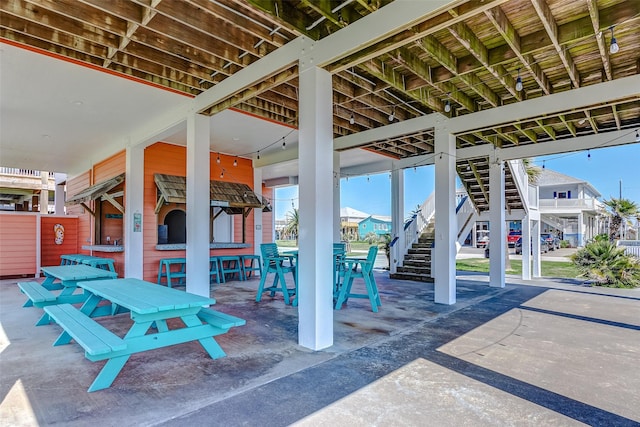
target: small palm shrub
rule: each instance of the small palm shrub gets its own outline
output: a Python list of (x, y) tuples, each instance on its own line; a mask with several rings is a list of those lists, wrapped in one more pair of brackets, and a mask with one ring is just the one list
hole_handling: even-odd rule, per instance
[(583, 248), (579, 250), (571, 257), (574, 264), (580, 273), (580, 277), (586, 278), (592, 281), (595, 285), (600, 286), (627, 288), (640, 287), (640, 259), (634, 256), (625, 254), (624, 248), (617, 247), (612, 242), (604, 241), (598, 239), (588, 244)]

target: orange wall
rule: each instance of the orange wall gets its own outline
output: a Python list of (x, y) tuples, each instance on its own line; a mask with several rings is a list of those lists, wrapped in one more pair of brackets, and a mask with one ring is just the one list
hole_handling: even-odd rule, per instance
[[(181, 176), (186, 176), (186, 147), (159, 142), (146, 148), (144, 158), (144, 237), (144, 279), (153, 282), (157, 280), (158, 265), (161, 258), (185, 256), (185, 250), (171, 251), (159, 251), (155, 249), (157, 242), (157, 231), (158, 219), (155, 213), (156, 200), (156, 187), (153, 174), (158, 173)], [(210, 180), (244, 183), (253, 188), (253, 169), (251, 160), (214, 153), (210, 153)], [(252, 247), (241, 249), (211, 250), (211, 255), (254, 253), (253, 245), (254, 237), (254, 214), (260, 211), (253, 209), (246, 219), (245, 232), (245, 241)], [(239, 214), (233, 217), (234, 223), (234, 242), (242, 242), (242, 218)], [(234, 160), (237, 160), (237, 166), (233, 166)], [(220, 163), (216, 162), (219, 155)], [(223, 178), (219, 177), (223, 171)]]
[[(60, 265), (60, 255), (67, 254), (74, 254), (78, 253), (79, 246), (78, 241), (78, 218), (66, 216), (45, 216), (41, 216), (41, 266)], [(54, 226), (60, 223), (64, 228), (64, 239), (61, 245), (55, 244), (55, 239)]]
[(6, 276), (27, 275), (35, 275), (37, 271), (36, 248), (37, 250), (37, 224), (38, 214), (7, 212), (0, 212), (0, 277)]

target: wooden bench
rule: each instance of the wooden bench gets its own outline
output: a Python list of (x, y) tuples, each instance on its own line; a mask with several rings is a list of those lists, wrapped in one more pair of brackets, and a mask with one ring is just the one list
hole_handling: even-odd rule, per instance
[(241, 326), (246, 324), (246, 320), (230, 315), (208, 308), (203, 308), (198, 312), (197, 316), (203, 321), (211, 325), (224, 330), (227, 330), (232, 327), (237, 326)]
[(19, 282), (18, 285), (20, 289), (28, 298), (23, 307), (32, 307), (30, 306), (42, 307), (46, 305), (50, 305), (55, 304), (57, 300), (57, 296), (37, 282)]
[[(72, 338), (84, 348), (86, 357), (93, 361), (107, 358), (114, 352), (126, 350), (127, 346), (124, 340), (114, 334), (70, 304), (61, 304), (44, 307), (45, 312), (59, 325), (65, 330), (54, 343), (54, 346), (62, 345), (69, 343)], [(96, 360), (95, 356), (104, 356)]]

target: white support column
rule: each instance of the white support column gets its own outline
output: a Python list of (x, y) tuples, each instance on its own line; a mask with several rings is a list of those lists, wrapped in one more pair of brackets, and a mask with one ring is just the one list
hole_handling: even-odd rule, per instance
[(531, 241), (531, 222), (530, 215), (526, 214), (522, 221), (522, 233), (521, 237), (522, 241), (522, 250), (521, 254), (522, 256), (522, 280), (531, 280), (531, 245), (527, 243)]
[(392, 227), (391, 238), (393, 245), (390, 249), (390, 273), (393, 274), (397, 272), (397, 268), (402, 261), (403, 251), (405, 244), (404, 221), (404, 170), (400, 168), (396, 162), (393, 162), (391, 176), (391, 205)]
[(455, 269), (456, 247), (456, 229), (457, 225), (455, 209), (455, 182), (456, 178), (455, 161), (455, 136), (443, 128), (436, 127), (435, 135), (435, 238), (433, 260), (435, 270), (432, 274), (434, 281), (435, 295), (434, 299), (436, 303), (447, 304), (456, 304), (456, 280)]
[[(132, 278), (143, 279), (144, 228), (145, 224), (144, 217), (144, 145), (138, 145), (133, 147), (130, 146), (126, 148), (125, 168), (125, 180), (126, 184), (125, 201), (125, 208), (123, 237), (124, 249), (124, 262), (125, 266), (124, 273), (125, 277)], [(154, 222), (150, 221), (149, 227), (153, 227)]]
[(198, 114), (190, 114), (187, 119), (187, 156), (186, 175), (187, 192), (186, 225), (186, 265), (187, 271), (186, 292), (209, 297), (210, 293), (209, 282), (209, 263), (210, 192), (210, 117)]
[(489, 244), (490, 252), (490, 264), (489, 268), (490, 284), (491, 287), (505, 287), (505, 258), (507, 247), (506, 248), (505, 217), (505, 179), (504, 162), (499, 160), (494, 161), (490, 161), (489, 175), (490, 233), (490, 240)]
[(39, 201), (40, 213), (45, 215), (48, 214), (48, 185), (49, 173), (45, 171), (41, 171), (41, 188), (40, 192)]
[(57, 215), (65, 215), (65, 185), (60, 182), (66, 181), (66, 178), (61, 178), (59, 173), (54, 173), (55, 181), (54, 204), (54, 213)]
[(540, 247), (540, 222), (541, 221), (537, 220), (532, 221), (531, 243), (533, 255), (533, 277), (537, 278), (541, 277), (541, 270)]
[(313, 350), (319, 350), (333, 345), (333, 253), (332, 249), (333, 231), (334, 197), (333, 178), (332, 101), (331, 75), (323, 69), (313, 67), (302, 70), (299, 79), (299, 212), (299, 301), (299, 344)]
[[(263, 213), (261, 209), (253, 209), (254, 219), (254, 254), (261, 255), (260, 245), (263, 243)], [(253, 171), (253, 186), (254, 192), (262, 202), (262, 168), (254, 168)], [(259, 276), (259, 272), (257, 270), (255, 275)]]
[(341, 205), (340, 170), (340, 153), (334, 150), (333, 155), (333, 171), (334, 175), (333, 184), (333, 242), (341, 242), (341, 226), (340, 209)]
[(577, 230), (578, 234), (577, 239), (577, 246), (579, 247), (583, 247), (584, 245), (584, 236), (585, 228), (584, 219), (584, 215), (581, 211), (578, 215), (577, 226)]

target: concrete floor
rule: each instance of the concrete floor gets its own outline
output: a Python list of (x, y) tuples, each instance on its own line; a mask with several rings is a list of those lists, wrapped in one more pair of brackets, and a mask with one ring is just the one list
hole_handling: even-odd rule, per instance
[[(21, 308), (25, 299), (13, 280), (0, 281), (0, 370), (1, 380), (0, 426), (59, 426), (183, 426), (188, 425), (227, 426), (281, 426), (295, 424), (306, 426), (485, 425), (640, 425), (640, 290), (596, 289), (570, 281), (537, 280), (525, 283), (509, 276), (505, 289), (489, 288), (487, 276), (464, 273), (458, 277), (458, 303), (452, 306), (433, 304), (433, 284), (389, 280), (387, 272), (376, 272), (383, 305), (379, 313), (372, 313), (366, 300), (355, 300), (334, 314), (335, 346), (316, 353), (297, 346), (297, 309), (284, 305), (281, 297), (254, 302), (258, 281), (232, 282), (211, 288), (219, 310), (247, 319), (247, 324), (217, 338), (228, 357), (212, 361), (198, 344), (184, 344), (132, 356), (109, 389), (90, 393), (86, 391), (104, 362), (91, 363), (77, 344), (51, 347), (60, 330), (57, 325), (33, 326), (43, 312), (33, 307)], [(99, 320), (115, 332), (125, 332), (130, 321), (127, 314)]]

